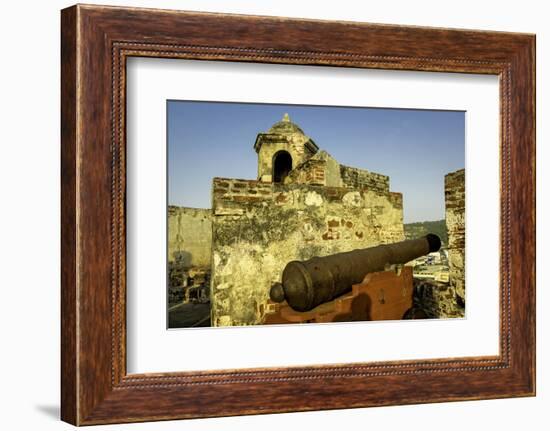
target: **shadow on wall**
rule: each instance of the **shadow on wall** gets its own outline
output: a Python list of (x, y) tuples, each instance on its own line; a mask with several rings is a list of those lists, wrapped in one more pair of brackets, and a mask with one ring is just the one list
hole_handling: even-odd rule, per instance
[(192, 267), (192, 261), (193, 257), (192, 253), (191, 253), (187, 251), (176, 251), (178, 252), (174, 252), (174, 262), (178, 267), (187, 268), (185, 269)]

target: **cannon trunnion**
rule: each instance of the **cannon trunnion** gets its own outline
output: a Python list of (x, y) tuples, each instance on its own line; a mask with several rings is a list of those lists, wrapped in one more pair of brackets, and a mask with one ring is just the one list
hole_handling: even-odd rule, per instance
[(340, 253), (323, 257), (317, 257), (304, 261), (293, 261), (288, 263), (283, 271), (281, 283), (274, 284), (270, 291), (270, 299), (275, 302), (286, 302), (294, 310), (300, 312), (307, 312), (322, 304), (329, 302), (351, 291), (353, 286), (363, 282), (367, 274), (383, 271), (392, 265), (404, 264), (417, 258), (440, 249), (441, 242), (438, 236), (433, 234), (429, 234), (421, 238)]

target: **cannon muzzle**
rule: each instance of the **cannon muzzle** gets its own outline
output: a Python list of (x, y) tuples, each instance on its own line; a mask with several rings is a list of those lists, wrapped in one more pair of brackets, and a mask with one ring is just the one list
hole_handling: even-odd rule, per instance
[(275, 283), (270, 290), (270, 298), (276, 302), (287, 301), (288, 305), (297, 311), (308, 311), (324, 303), (332, 300), (350, 291), (353, 285), (362, 282), (368, 273), (383, 271), (387, 265), (404, 264), (417, 258), (440, 249), (441, 241), (437, 235), (429, 234), (421, 238), (340, 253), (322, 257), (314, 257), (305, 261), (290, 261), (283, 270), (282, 283)]

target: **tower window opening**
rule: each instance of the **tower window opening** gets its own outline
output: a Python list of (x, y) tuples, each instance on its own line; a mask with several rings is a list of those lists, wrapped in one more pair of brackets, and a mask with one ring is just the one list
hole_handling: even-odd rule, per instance
[(283, 183), (285, 179), (292, 169), (292, 159), (290, 154), (286, 151), (279, 151), (274, 155), (273, 164), (273, 182), (278, 183)]

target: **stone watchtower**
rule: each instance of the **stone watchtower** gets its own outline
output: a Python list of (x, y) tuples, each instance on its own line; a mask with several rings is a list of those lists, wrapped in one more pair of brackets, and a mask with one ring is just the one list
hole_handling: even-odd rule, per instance
[(258, 155), (258, 180), (265, 182), (275, 182), (282, 183), (290, 171), (313, 156), (319, 149), (312, 139), (305, 135), (303, 131), (297, 125), (290, 121), (288, 114), (284, 114), (283, 119), (272, 126), (267, 132), (258, 134), (254, 145), (254, 148)]

